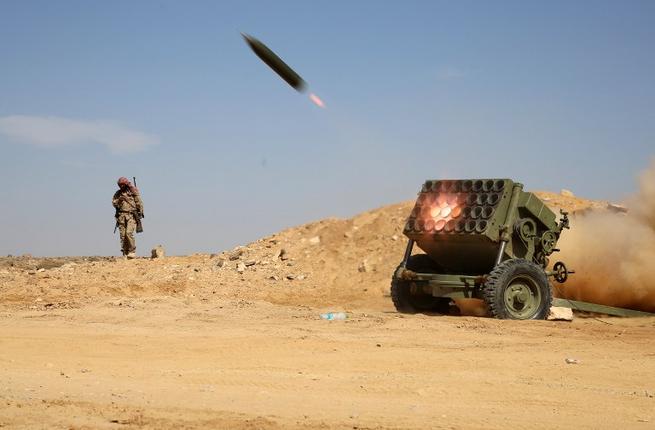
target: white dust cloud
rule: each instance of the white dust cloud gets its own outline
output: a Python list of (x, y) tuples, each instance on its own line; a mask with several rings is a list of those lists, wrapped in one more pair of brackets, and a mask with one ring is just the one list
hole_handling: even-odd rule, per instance
[(655, 159), (649, 168), (639, 176), (639, 191), (629, 201), (629, 210), (627, 214), (610, 212), (593, 211), (583, 215), (574, 216), (571, 221), (571, 230), (564, 231), (558, 245), (563, 251), (556, 257), (566, 262), (568, 266), (576, 271), (565, 284), (555, 284), (556, 295), (566, 298), (608, 305), (655, 312)]
[(0, 133), (19, 143), (31, 144), (42, 147), (53, 148), (84, 144), (101, 144), (107, 146), (113, 153), (124, 153), (140, 151), (148, 147), (159, 143), (159, 139), (155, 136), (131, 129), (117, 122), (104, 120), (86, 121), (51, 116), (47, 117), (13, 115), (11, 116), (0, 117)]

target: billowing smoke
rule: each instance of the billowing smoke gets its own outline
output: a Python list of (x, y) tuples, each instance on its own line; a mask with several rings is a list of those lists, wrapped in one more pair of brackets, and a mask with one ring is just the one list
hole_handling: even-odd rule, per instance
[(649, 168), (639, 176), (639, 192), (629, 200), (627, 213), (617, 213), (609, 211), (594, 211), (572, 217), (570, 230), (564, 231), (558, 245), (562, 250), (561, 254), (556, 256), (577, 272), (564, 284), (555, 284), (555, 295), (566, 298), (608, 305), (655, 312), (655, 159)]

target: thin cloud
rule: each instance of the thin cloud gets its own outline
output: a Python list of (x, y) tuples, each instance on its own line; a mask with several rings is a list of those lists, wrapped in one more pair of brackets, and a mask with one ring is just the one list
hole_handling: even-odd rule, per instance
[(464, 71), (455, 67), (449, 66), (445, 66), (438, 69), (437, 68), (436, 75), (437, 80), (449, 80), (462, 78), (466, 75)]
[(0, 117), (0, 133), (19, 143), (29, 144), (47, 148), (56, 148), (75, 145), (90, 144), (101, 144), (107, 146), (113, 153), (124, 153), (140, 151), (159, 143), (159, 139), (155, 136), (128, 128), (118, 122), (105, 120), (85, 121), (52, 116), (46, 117), (13, 115), (11, 116)]

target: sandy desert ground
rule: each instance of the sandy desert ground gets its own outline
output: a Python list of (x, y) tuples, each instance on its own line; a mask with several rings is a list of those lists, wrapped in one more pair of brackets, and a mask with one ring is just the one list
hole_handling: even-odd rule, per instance
[[(402, 223), (412, 203), (408, 202), (371, 211), (347, 220), (330, 219), (293, 228), (232, 250), (208, 254), (128, 261), (108, 257), (52, 258), (10, 257), (0, 259), (0, 427), (77, 429), (186, 428), (269, 429), (279, 428), (408, 429), (604, 428), (655, 429), (655, 318), (624, 319), (580, 314), (573, 322), (533, 321), (504, 321), (472, 316), (404, 315), (395, 312), (388, 296), (389, 278), (403, 251)], [(601, 208), (606, 204), (543, 194), (551, 204), (572, 209)], [(346, 321), (324, 321), (318, 316), (325, 311), (347, 311)]]

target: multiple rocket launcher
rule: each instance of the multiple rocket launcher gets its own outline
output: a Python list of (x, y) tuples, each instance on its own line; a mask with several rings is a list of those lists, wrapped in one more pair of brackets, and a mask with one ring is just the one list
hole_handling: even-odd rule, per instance
[(429, 180), (424, 183), (402, 233), (411, 239), (447, 272), (488, 273), (494, 266), (497, 259), (499, 243), (504, 236), (507, 240), (503, 258), (524, 258), (545, 267), (547, 263), (547, 258), (553, 251), (562, 229), (556, 221), (556, 215), (534, 194), (522, 191), (522, 185), (509, 179), (466, 179), (462, 180)]

